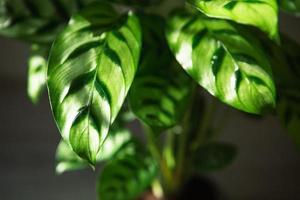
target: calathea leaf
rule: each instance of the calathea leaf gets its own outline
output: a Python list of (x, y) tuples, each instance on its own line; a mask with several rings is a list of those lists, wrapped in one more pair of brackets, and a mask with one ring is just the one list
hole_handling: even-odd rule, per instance
[(276, 77), (278, 86), (278, 97), (277, 112), (280, 118), (283, 125), (294, 139), (296, 143), (300, 146), (300, 46), (294, 41), (282, 35), (282, 43), (283, 55), (286, 60), (287, 65), (277, 65), (276, 71), (282, 72), (286, 73), (275, 73)]
[(133, 13), (123, 16), (119, 16), (108, 4), (102, 3), (97, 3), (88, 7), (72, 18), (67, 28), (58, 37), (53, 46), (50, 54), (48, 70), (48, 86), (50, 99), (55, 119), (65, 141), (71, 144), (74, 151), (81, 157), (87, 160), (93, 165), (96, 161), (97, 154), (107, 135), (110, 126), (116, 117), (121, 107), (133, 80), (137, 67), (139, 57), (141, 42), (141, 34), (139, 22), (137, 18)]
[(46, 47), (38, 45), (32, 45), (31, 50), (31, 54), (28, 65), (29, 65), (28, 77), (27, 92), (27, 93), (29, 97), (33, 103), (37, 103), (39, 100), (43, 91), (46, 89), (46, 77), (47, 65), (48, 51), (48, 47)]
[(232, 20), (239, 23), (254, 26), (260, 29), (268, 34), (270, 38), (274, 39), (278, 39), (278, 8), (276, 0), (188, 0), (188, 2), (195, 6), (195, 7), (208, 16), (213, 17)]
[(211, 94), (225, 103), (243, 111), (256, 114), (260, 114), (267, 109), (274, 107), (276, 94), (270, 65), (257, 40), (226, 21), (197, 16), (192, 16), (185, 13), (175, 13), (170, 19), (168, 26), (167, 35), (169, 44), (178, 61), (191, 77), (203, 87)]
[[(134, 147), (135, 151), (132, 151), (132, 153), (127, 153), (117, 157), (116, 159), (112, 161), (107, 163), (99, 177), (97, 189), (98, 193), (99, 199), (104, 200), (129, 200), (136, 199), (150, 186), (157, 174), (157, 165), (149, 155), (141, 149)], [(135, 145), (135, 143), (132, 144)]]
[(132, 110), (138, 118), (151, 127), (162, 128), (167, 128), (176, 124), (183, 115), (191, 89), (191, 84), (190, 79), (180, 68), (172, 56), (165, 39), (164, 34), (164, 29), (165, 25), (163, 19), (159, 17), (150, 15), (140, 15), (144, 38), (141, 60), (140, 61), (140, 68), (130, 91), (129, 99)]
[(0, 0), (0, 35), (8, 37), (21, 39), (32, 42), (45, 43), (52, 42), (57, 34), (67, 22), (72, 14), (76, 12), (84, 6), (91, 2), (96, 0)]
[(194, 162), (195, 168), (196, 170), (205, 171), (219, 170), (222, 169), (227, 166), (230, 165), (236, 156), (237, 152), (236, 147), (233, 146), (229, 144), (223, 143), (210, 143), (212, 144), (207, 144), (200, 146), (197, 150), (195, 154)]
[[(100, 150), (100, 152), (97, 157), (97, 163), (112, 159), (116, 155), (117, 155), (120, 150), (124, 149), (131, 139), (131, 134), (128, 130), (124, 129), (118, 129), (116, 130), (110, 130), (110, 132), (103, 145)], [(65, 172), (67, 171), (71, 171), (80, 169), (85, 168), (89, 166), (88, 162), (80, 158), (72, 149), (68, 143), (62, 140), (61, 141), (57, 147), (56, 156), (56, 172), (60, 174)]]
[(280, 6), (283, 10), (296, 15), (299, 16), (300, 14), (300, 0), (279, 0), (278, 2)]

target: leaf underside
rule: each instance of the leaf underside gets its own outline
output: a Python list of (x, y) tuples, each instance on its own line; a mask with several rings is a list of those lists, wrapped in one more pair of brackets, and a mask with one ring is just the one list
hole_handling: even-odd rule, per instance
[(76, 153), (83, 158), (87, 160), (93, 165), (96, 161), (97, 154), (106, 137), (110, 126), (116, 117), (122, 105), (135, 74), (139, 57), (141, 42), (140, 26), (138, 20), (134, 14), (130, 13), (126, 16), (117, 14), (111, 6), (105, 3), (97, 3), (88, 7), (72, 18), (67, 28), (58, 37), (54, 43), (50, 55), (48, 71), (48, 87), (51, 104), (55, 119), (65, 141), (69, 142)]
[(249, 35), (247, 35), (235, 26), (228, 22), (223, 20), (211, 19), (200, 16), (192, 16), (186, 13), (179, 13), (173, 15), (170, 19), (168, 27), (167, 36), (169, 44), (178, 61), (191, 77), (203, 87), (211, 94), (225, 103), (243, 111), (256, 114), (259, 114), (275, 106), (275, 100), (276, 94), (270, 66), (267, 58), (257, 40)]

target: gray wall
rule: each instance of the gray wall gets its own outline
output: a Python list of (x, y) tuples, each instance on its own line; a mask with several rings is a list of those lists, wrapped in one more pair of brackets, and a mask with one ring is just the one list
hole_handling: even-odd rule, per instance
[[(97, 199), (94, 188), (96, 175), (90, 170), (83, 171), (56, 176), (54, 172), (54, 157), (55, 149), (60, 137), (50, 113), (47, 97), (43, 98), (42, 102), (37, 106), (33, 106), (26, 97), (26, 60), (28, 56), (28, 47), (18, 42), (0, 38), (0, 45), (0, 154), (0, 200), (87, 200)], [(274, 117), (268, 117), (262, 120), (256, 120), (234, 112), (230, 121), (222, 136), (222, 140), (228, 141), (238, 145), (239, 149), (239, 154), (235, 163), (225, 170), (212, 174), (211, 177), (215, 180), (219, 187), (229, 199), (265, 199), (292, 199), (300, 199), (300, 155), (290, 139)], [(300, 20), (282, 15), (281, 26), (282, 31), (288, 33), (300, 42)]]

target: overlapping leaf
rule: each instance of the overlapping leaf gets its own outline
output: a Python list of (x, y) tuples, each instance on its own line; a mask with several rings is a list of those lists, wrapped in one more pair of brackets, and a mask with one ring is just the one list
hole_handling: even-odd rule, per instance
[(32, 42), (41, 42), (45, 43), (52, 42), (57, 34), (67, 22), (70, 16), (89, 3), (95, 0), (0, 0), (0, 35), (13, 38), (23, 39)]
[(273, 39), (277, 39), (278, 35), (278, 8), (276, 0), (188, 0), (188, 2), (195, 6), (195, 7), (208, 16), (213, 17), (232, 20), (239, 23), (255, 26), (265, 32)]
[[(102, 147), (101, 148), (97, 158), (97, 162), (102, 162), (111, 159), (113, 159), (115, 155), (127, 145), (131, 139), (131, 134), (128, 130), (124, 129), (119, 129), (117, 130), (111, 130)], [(79, 157), (65, 141), (61, 140), (61, 141), (57, 148), (56, 157), (56, 172), (60, 174), (65, 172), (67, 171), (71, 171), (88, 167), (89, 163)]]
[(29, 97), (33, 103), (37, 103), (41, 97), (42, 93), (46, 88), (46, 77), (47, 65), (48, 51), (48, 47), (45, 47), (37, 45), (32, 45), (31, 50), (31, 54), (28, 65), (29, 65), (27, 91)]
[(236, 157), (237, 151), (235, 147), (231, 145), (224, 143), (214, 143), (210, 144), (207, 144), (200, 147), (195, 154), (195, 158), (194, 162), (196, 170), (207, 171), (224, 169), (223, 168), (231, 164), (235, 157)]
[(99, 199), (104, 200), (128, 200), (137, 199), (152, 183), (157, 174), (157, 165), (149, 155), (141, 149), (137, 147), (133, 147), (134, 151), (131, 153), (127, 153), (120, 156), (116, 159), (108, 163), (104, 168), (99, 178), (97, 187)]
[(187, 106), (187, 102), (191, 89), (191, 85), (189, 77), (184, 72), (179, 70), (180, 69), (167, 46), (164, 34), (164, 29), (165, 25), (163, 19), (159, 17), (150, 15), (140, 15), (141, 23), (143, 27), (143, 32), (144, 38), (142, 55), (140, 63), (140, 69), (131, 89), (129, 98), (131, 107), (136, 116), (145, 123), (152, 127), (167, 128), (176, 124), (181, 118)]
[(97, 154), (107, 135), (110, 126), (116, 117), (122, 105), (134, 77), (137, 67), (139, 57), (141, 42), (140, 26), (137, 18), (133, 13), (123, 16), (118, 15), (109, 4), (101, 3), (97, 3), (88, 7), (78, 14), (73, 17), (65, 31), (59, 35), (52, 48), (49, 61), (48, 78), (48, 86), (51, 103), (55, 119), (65, 141), (70, 142), (73, 149), (78, 155), (87, 160), (93, 165), (96, 161)]
[(278, 2), (280, 6), (283, 10), (295, 15), (300, 16), (300, 0), (279, 0)]
[(257, 114), (261, 113), (267, 109), (274, 107), (276, 94), (270, 66), (267, 58), (257, 40), (249, 35), (247, 35), (235, 26), (224, 20), (211, 19), (199, 16), (192, 16), (186, 13), (179, 13), (173, 15), (170, 19), (167, 34), (169, 44), (177, 59), (190, 76), (210, 93), (225, 103), (243, 111)]

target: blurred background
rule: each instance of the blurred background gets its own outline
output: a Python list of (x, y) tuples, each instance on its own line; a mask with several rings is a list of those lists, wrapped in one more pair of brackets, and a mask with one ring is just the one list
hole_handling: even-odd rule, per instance
[[(46, 94), (38, 106), (31, 105), (26, 93), (28, 46), (17, 41), (0, 38), (0, 172), (0, 200), (96, 200), (96, 193), (95, 189), (96, 175), (92, 170), (85, 170), (63, 174), (59, 177), (55, 173), (55, 152), (60, 136), (53, 120)], [(258, 199), (269, 200), (293, 200), (300, 199), (300, 153), (275, 117), (269, 116), (260, 120), (250, 118), (235, 111), (222, 135), (222, 140), (238, 145), (239, 153), (235, 163), (224, 170), (208, 175), (216, 184), (226, 198), (230, 199), (254, 200)], [(300, 43), (300, 20), (286, 15), (281, 15), (280, 30), (288, 34)]]

